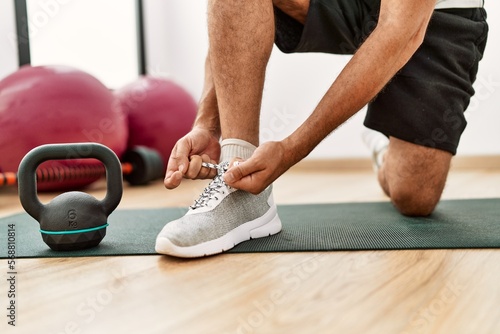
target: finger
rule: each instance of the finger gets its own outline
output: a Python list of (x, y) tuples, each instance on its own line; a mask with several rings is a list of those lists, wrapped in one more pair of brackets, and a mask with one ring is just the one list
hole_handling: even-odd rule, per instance
[(210, 171), (208, 171), (212, 168), (208, 168), (204, 166), (203, 167), (203, 162), (209, 162), (210, 160), (210, 158), (205, 154), (204, 154), (200, 156), (200, 169), (198, 170), (198, 174), (193, 178), (196, 179), (205, 179)]
[[(217, 169), (211, 168), (207, 168), (209, 172), (208, 173), (207, 178), (214, 178), (217, 174)], [(217, 165), (218, 162), (215, 160), (211, 160), (211, 158), (209, 162), (212, 164)]]
[(199, 174), (202, 167), (202, 157), (198, 155), (193, 155), (188, 159), (190, 159), (187, 171), (184, 175), (187, 178), (192, 179), (196, 179)]
[(182, 174), (180, 171), (176, 171), (172, 173), (167, 177), (165, 177), (164, 182), (165, 187), (168, 189), (173, 189), (179, 186), (182, 180)]
[[(236, 187), (236, 183), (241, 184), (241, 180), (250, 176), (259, 170), (257, 167), (248, 160), (243, 162), (240, 160), (233, 160), (232, 163), (232, 167), (228, 169), (224, 175), (224, 180), (228, 185)], [(244, 182), (249, 182), (248, 180)]]
[(231, 160), (229, 165), (229, 169), (234, 166), (238, 166), (240, 163), (244, 161), (242, 158), (236, 157)]
[(172, 151), (167, 165), (165, 180), (166, 179), (170, 178), (174, 172), (179, 171), (184, 174), (187, 166), (189, 165), (189, 161), (188, 157), (190, 150), (189, 146), (186, 141), (181, 139), (177, 142)]
[[(202, 168), (200, 172), (199, 178), (204, 179), (209, 179), (214, 178), (217, 174), (217, 169), (213, 168), (206, 167), (202, 165)], [(214, 165), (218, 165), (216, 160), (212, 160), (208, 154), (203, 154), (202, 157), (203, 162), (209, 163)]]
[(249, 192), (253, 194), (258, 194), (265, 188), (261, 185), (264, 183), (260, 181), (260, 172), (256, 172), (243, 177), (240, 179), (230, 184), (228, 183), (230, 186), (236, 189), (243, 190)]
[(170, 156), (168, 164), (164, 181), (164, 184), (167, 189), (173, 189), (179, 186), (182, 180), (182, 176), (189, 162), (187, 158), (188, 146), (184, 141), (180, 140), (174, 147)]

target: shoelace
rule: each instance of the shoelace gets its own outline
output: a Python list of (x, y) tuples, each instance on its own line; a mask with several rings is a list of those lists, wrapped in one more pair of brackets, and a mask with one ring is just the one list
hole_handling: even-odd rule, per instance
[(214, 178), (204, 190), (198, 199), (189, 207), (194, 210), (208, 205), (209, 201), (212, 199), (218, 200), (217, 194), (226, 194), (222, 188), (226, 185), (222, 177), (224, 173), (229, 168), (229, 162), (225, 162), (221, 164), (215, 164), (203, 162), (202, 165), (204, 167), (215, 169), (217, 170), (217, 174)]

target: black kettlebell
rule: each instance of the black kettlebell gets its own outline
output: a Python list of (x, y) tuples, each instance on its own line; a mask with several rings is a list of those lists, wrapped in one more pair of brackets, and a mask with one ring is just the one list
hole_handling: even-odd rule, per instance
[[(107, 218), (120, 202), (123, 191), (121, 163), (115, 153), (104, 145), (93, 143), (77, 143), (73, 144), (52, 144), (39, 146), (30, 151), (21, 161), (18, 172), (18, 182), (20, 201), (26, 212), (40, 222), (40, 230), (43, 240), (51, 249), (60, 251), (84, 249), (97, 246), (106, 234)], [(89, 194), (77, 191), (67, 192), (55, 197), (50, 203), (43, 205), (37, 197), (36, 172), (38, 165), (47, 160), (66, 159), (81, 159), (83, 158), (95, 158), (104, 163), (106, 169), (107, 185), (107, 192), (105, 198), (100, 201)]]

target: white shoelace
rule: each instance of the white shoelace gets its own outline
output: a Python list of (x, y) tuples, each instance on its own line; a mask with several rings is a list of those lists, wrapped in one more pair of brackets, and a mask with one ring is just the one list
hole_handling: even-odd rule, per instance
[(194, 204), (189, 207), (194, 210), (203, 207), (207, 206), (210, 200), (213, 199), (218, 200), (217, 194), (225, 195), (225, 190), (222, 188), (227, 187), (222, 177), (224, 173), (229, 168), (229, 162), (225, 162), (221, 164), (215, 164), (203, 162), (202, 165), (204, 167), (215, 169), (217, 170), (217, 174), (214, 178), (209, 184), (203, 191), (199, 198), (195, 200)]

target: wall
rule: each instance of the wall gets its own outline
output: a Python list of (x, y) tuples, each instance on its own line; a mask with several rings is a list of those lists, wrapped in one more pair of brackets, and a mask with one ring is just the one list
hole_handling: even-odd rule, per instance
[(138, 75), (137, 31), (134, 23), (136, 18), (135, 0), (27, 0), (30, 30), (31, 64), (35, 65), (55, 64), (66, 65), (80, 69), (93, 75), (110, 88), (117, 88), (134, 80)]
[(208, 41), (206, 23), (206, 2), (197, 0), (172, 1), (156, 0), (144, 0), (144, 10), (146, 18), (145, 26), (146, 34), (148, 73), (173, 78), (181, 84), (198, 99), (202, 89), (204, 60), (208, 46)]
[(18, 65), (18, 58), (16, 40), (15, 18), (13, 1), (0, 1), (0, 73), (0, 78), (2, 78), (16, 70)]
[[(148, 70), (152, 74), (174, 78), (184, 86), (197, 98), (201, 95), (203, 77), (203, 66), (208, 44), (206, 25), (206, 1), (192, 0), (145, 0)], [(269, 64), (262, 109), (262, 140), (278, 140), (288, 135), (306, 119), (331, 83), (349, 59), (348, 57), (318, 54), (284, 55), (275, 48)], [(485, 5), (489, 13), (490, 39), (475, 86), (477, 92), (467, 113), (468, 126), (462, 138), (458, 155), (500, 155), (500, 111), (500, 68), (495, 62), (500, 56), (500, 45), (494, 42), (500, 34), (500, 3), (491, 0)], [(309, 157), (317, 158), (360, 157), (368, 156), (368, 152), (361, 141), (360, 135), (363, 130), (362, 121), (365, 111), (361, 111), (321, 143)], [(0, 1), (0, 78), (15, 70), (17, 58), (16, 51), (8, 40), (9, 32), (13, 31), (12, 8), (11, 1)]]

